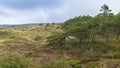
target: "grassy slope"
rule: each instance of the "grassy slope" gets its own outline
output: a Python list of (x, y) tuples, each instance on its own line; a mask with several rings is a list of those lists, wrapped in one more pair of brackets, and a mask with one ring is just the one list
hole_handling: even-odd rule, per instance
[[(1, 36), (0, 37), (0, 55), (15, 53), (21, 53), (19, 54), (26, 56), (24, 57), (35, 59), (33, 60), (38, 60), (43, 64), (47, 64), (47, 63), (52, 61), (56, 59), (58, 59), (56, 58), (60, 55), (58, 53), (53, 51), (54, 50), (50, 48), (52, 47), (47, 47), (46, 44), (47, 44), (46, 41), (46, 37), (50, 35), (53, 31), (60, 31), (61, 29), (60, 30), (60, 25), (51, 25), (47, 27), (45, 25), (41, 26), (33, 25), (34, 26), (21, 27), (23, 26), (19, 27), (15, 27), (5, 28), (1, 28), (0, 31), (1, 33), (6, 32), (9, 34), (4, 34)], [(42, 37), (42, 39), (38, 39), (36, 42), (34, 39), (35, 37), (39, 37), (38, 36)]]
[[(61, 57), (61, 54), (57, 52), (61, 52), (58, 50), (54, 50), (50, 47), (44, 46), (48, 43), (44, 42), (46, 41), (46, 37), (50, 35), (53, 31), (61, 31), (60, 25), (51, 25), (47, 27), (45, 25), (41, 26), (34, 25), (32, 26), (23, 27), (5, 28), (1, 28), (0, 31), (4, 32), (8, 32), (8, 34), (4, 34), (4, 35), (0, 37), (1, 42), (0, 43), (0, 55), (6, 54), (9, 53), (16, 52), (21, 54), (27, 57), (27, 58), (31, 58), (39, 60), (43, 65), (53, 61), (54, 60), (59, 59), (57, 58)], [(95, 51), (91, 51), (87, 50), (83, 52), (79, 51), (81, 50), (75, 50), (77, 49), (70, 50), (63, 52), (62, 51), (62, 56), (65, 60), (72, 59), (78, 59), (82, 61), (92, 60), (91, 57), (94, 59), (95, 59), (95, 57), (103, 56), (99, 58), (101, 59), (97, 61), (92, 61), (89, 63), (87, 63), (88, 68), (100, 68), (98, 67), (102, 66), (102, 68), (115, 68), (116, 65), (119, 66), (120, 58), (120, 49), (119, 51), (120, 46), (120, 42), (118, 41), (113, 41), (115, 42), (110, 42), (108, 47), (94, 47)], [(35, 37), (37, 37), (39, 36), (43, 39), (41, 39), (38, 41), (34, 41)], [(83, 56), (84, 54), (86, 56)], [(81, 54), (82, 56), (80, 56)]]
[(1, 40), (5, 39), (18, 38), (23, 38), (29, 40), (33, 40), (36, 36), (40, 36), (44, 38), (44, 41), (46, 37), (50, 35), (53, 31), (60, 31), (61, 29), (60, 30), (60, 25), (51, 25), (47, 27), (45, 25), (41, 26), (37, 25), (32, 25), (34, 26), (30, 26), (22, 27), (24, 26), (19, 27), (15, 27), (11, 28), (13, 27), (9, 28), (1, 28), (0, 31), (4, 32), (8, 32), (10, 34), (4, 35), (2, 36), (4, 37), (0, 37)]

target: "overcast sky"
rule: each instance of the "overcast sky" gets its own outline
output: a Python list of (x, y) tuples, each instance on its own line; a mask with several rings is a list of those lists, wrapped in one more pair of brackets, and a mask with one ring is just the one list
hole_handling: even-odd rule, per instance
[(70, 18), (72, 18), (76, 16), (85, 15), (89, 15), (93, 16), (97, 14), (98, 13), (100, 8), (103, 4), (107, 4), (112, 10), (113, 13), (118, 13), (120, 10), (120, 0), (0, 0), (0, 24), (20, 24), (35, 23), (39, 23), (56, 22), (63, 22)]

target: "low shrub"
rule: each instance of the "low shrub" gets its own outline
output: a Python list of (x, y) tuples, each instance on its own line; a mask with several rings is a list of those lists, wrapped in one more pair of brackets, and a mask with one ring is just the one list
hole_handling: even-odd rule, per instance
[(30, 61), (26, 59), (24, 59), (19, 55), (21, 54), (7, 54), (9, 55), (5, 55), (0, 58), (0, 67), (3, 68), (29, 68), (30, 64)]
[(100, 66), (99, 62), (90, 62), (85, 66), (88, 68), (99, 68), (99, 64)]
[(41, 36), (37, 36), (33, 39), (36, 41), (44, 40), (43, 39), (43, 37)]
[(80, 61), (79, 60), (71, 59), (73, 60), (69, 60), (68, 63), (72, 68), (80, 68), (81, 66)]
[(53, 62), (52, 62), (48, 64), (45, 68), (72, 68), (70, 65), (62, 60), (58, 60)]
[(114, 52), (116, 53), (109, 53), (102, 56), (104, 58), (116, 59), (120, 59), (120, 53), (118, 52)]

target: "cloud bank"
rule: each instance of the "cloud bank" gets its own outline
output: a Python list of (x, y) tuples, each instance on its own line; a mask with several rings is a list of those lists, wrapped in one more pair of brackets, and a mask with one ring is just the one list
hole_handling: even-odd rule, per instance
[(112, 9), (114, 13), (118, 13), (120, 10), (120, 8), (117, 7), (120, 6), (120, 1), (118, 0), (89, 0), (90, 1), (86, 0), (1, 0), (0, 3), (0, 24), (18, 24), (35, 23), (39, 23), (56, 22), (63, 22), (70, 18), (77, 16), (84, 15), (91, 15), (93, 16), (100, 12), (99, 11), (100, 7), (104, 4), (108, 4), (108, 7), (109, 5), (110, 9)]

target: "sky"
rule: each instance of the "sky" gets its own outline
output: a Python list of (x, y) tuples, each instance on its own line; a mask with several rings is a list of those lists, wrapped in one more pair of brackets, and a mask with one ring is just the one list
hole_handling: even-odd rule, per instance
[(110, 8), (111, 10), (112, 8), (112, 12), (116, 14), (119, 12), (120, 12), (120, 7), (119, 9), (120, 4), (120, 0), (0, 0), (0, 24), (20, 24), (37, 23), (50, 23), (54, 22), (56, 23), (63, 22), (67, 20), (76, 16), (87, 15), (95, 16), (96, 15), (101, 12), (100, 11), (100, 9), (103, 4), (107, 4)]

